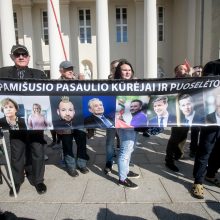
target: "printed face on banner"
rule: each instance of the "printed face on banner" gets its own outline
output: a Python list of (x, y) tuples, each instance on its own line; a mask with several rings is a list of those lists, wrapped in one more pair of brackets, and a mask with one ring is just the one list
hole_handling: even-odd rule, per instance
[(146, 114), (147, 109), (146, 107), (149, 101), (149, 97), (147, 96), (118, 96), (116, 99), (116, 113), (115, 120), (116, 128), (122, 128), (143, 127), (147, 127), (148, 122), (148, 118), (147, 113)]
[(50, 99), (51, 107), (53, 122), (53, 127), (58, 130), (67, 129), (82, 128), (84, 127), (83, 120), (82, 99), (82, 97), (78, 96), (51, 96)]
[(3, 106), (2, 105), (2, 110), (6, 118), (10, 118), (8, 119), (15, 117), (17, 112), (17, 110), (13, 102), (9, 101)]
[(68, 122), (71, 122), (69, 121), (73, 120), (75, 114), (75, 110), (72, 102), (65, 102), (61, 101), (59, 104), (59, 106), (57, 110), (57, 114), (61, 117), (60, 118)]
[(164, 100), (160, 100), (155, 102), (154, 101), (153, 107), (156, 114), (161, 117), (165, 116), (167, 113), (167, 111), (168, 103), (163, 101)]
[(220, 116), (220, 95), (218, 95), (217, 97), (216, 95), (215, 104), (216, 108), (216, 112), (219, 118)]
[(2, 129), (11, 130), (20, 130), (27, 129), (24, 118), (24, 106), (22, 103), (22, 99), (21, 97), (11, 96), (1, 96), (0, 102), (1, 106), (0, 122), (0, 126)]
[(83, 97), (83, 103), (84, 125), (88, 128), (114, 128), (115, 126), (114, 120), (115, 116), (115, 106), (116, 100), (114, 96), (87, 96)]
[(199, 93), (191, 93), (189, 94), (179, 94), (177, 98), (177, 102), (179, 107), (179, 113), (178, 113), (180, 117), (178, 119), (178, 123), (182, 126), (186, 126), (199, 125), (203, 124), (205, 120), (204, 115), (204, 110), (203, 95)]
[(183, 99), (179, 101), (179, 105), (180, 109), (185, 116), (190, 116), (193, 112), (193, 105), (192, 100), (189, 96), (188, 98)]
[(208, 122), (212, 122), (214, 123), (216, 122), (219, 126), (220, 122), (220, 88), (216, 88), (216, 89), (209, 90), (204, 93), (205, 107), (206, 118)]
[(176, 95), (165, 95), (167, 96), (161, 95), (157, 95), (159, 96), (151, 96), (150, 99), (148, 111), (149, 118), (149, 122), (148, 125), (154, 127), (165, 127), (170, 126), (174, 124), (176, 124), (177, 119), (176, 116)]
[(52, 122), (51, 109), (49, 96), (41, 96), (40, 99), (36, 96), (24, 96), (23, 98), (22, 96), (22, 101), (24, 104), (24, 108), (25, 116), (24, 114), (25, 121), (27, 125), (27, 128), (31, 130), (41, 130), (52, 129)]
[(102, 115), (104, 112), (104, 108), (103, 104), (101, 100), (98, 99), (96, 100), (91, 101), (90, 99), (89, 110), (90, 112), (95, 115)]

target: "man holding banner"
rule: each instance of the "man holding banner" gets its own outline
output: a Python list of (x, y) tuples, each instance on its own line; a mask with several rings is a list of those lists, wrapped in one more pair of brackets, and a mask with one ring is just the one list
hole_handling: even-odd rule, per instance
[(179, 108), (181, 111), (183, 116), (181, 119), (181, 124), (185, 127), (181, 127), (181, 132), (177, 129), (172, 129), (172, 131), (170, 139), (169, 139), (166, 151), (166, 156), (165, 160), (166, 162), (166, 166), (170, 169), (176, 172), (180, 171), (179, 170), (174, 163), (174, 160), (180, 158), (174, 158), (178, 156), (179, 147), (177, 146), (183, 142), (185, 143), (189, 129), (189, 127), (193, 124), (200, 124), (204, 123), (204, 118), (194, 110), (194, 102), (192, 96), (188, 94), (180, 94), (178, 98)]
[[(74, 105), (67, 96), (63, 96), (58, 104), (57, 113), (60, 118), (61, 126), (66, 130), (57, 130), (57, 133), (60, 134), (61, 142), (62, 140), (64, 158), (65, 164), (67, 168), (67, 172), (70, 176), (75, 177), (79, 176), (78, 171), (77, 173), (76, 167), (81, 173), (85, 174), (89, 172), (88, 168), (86, 166), (87, 161), (89, 160), (89, 156), (87, 155), (86, 140), (86, 134), (84, 129), (73, 129), (73, 119), (75, 116), (75, 109)], [(60, 79), (65, 80), (78, 79), (78, 75), (73, 71), (74, 65), (69, 61), (64, 61), (60, 63), (60, 72), (61, 76)], [(75, 159), (73, 152), (73, 139), (74, 137), (77, 147), (77, 156)]]
[[(206, 127), (202, 127), (201, 129), (199, 145), (195, 158), (194, 168), (193, 171), (193, 175), (195, 179), (191, 191), (192, 196), (199, 199), (204, 199), (204, 189), (203, 184), (204, 178), (209, 182), (220, 188), (220, 182), (215, 176), (215, 175), (220, 167), (219, 157), (220, 153), (219, 147), (220, 143), (220, 113), (219, 109), (220, 103), (219, 96), (215, 96), (215, 112), (207, 115), (206, 120), (207, 123), (213, 124), (213, 126)], [(204, 67), (203, 72), (203, 76), (213, 76), (220, 75), (220, 59), (208, 62)], [(206, 168), (208, 164), (208, 169)], [(216, 93), (219, 94), (219, 92)]]
[[(13, 129), (15, 130), (9, 130), (10, 136), (11, 158), (11, 164), (13, 177), (14, 179), (16, 192), (19, 193), (21, 185), (24, 181), (25, 152), (29, 147), (31, 152), (30, 156), (32, 163), (32, 167), (33, 183), (38, 193), (41, 194), (46, 193), (47, 189), (46, 185), (44, 183), (44, 174), (45, 170), (44, 153), (44, 145), (43, 147), (44, 139), (44, 135), (43, 130), (36, 130), (30, 131)], [(31, 68), (28, 67), (30, 56), (28, 51), (26, 47), (22, 45), (14, 45), (11, 50), (11, 58), (15, 64), (14, 66), (11, 66), (0, 68), (0, 76), (3, 78), (10, 78), (25, 79), (29, 78), (42, 79), (46, 79), (46, 76), (43, 71)], [(9, 193), (10, 196), (15, 196), (12, 187)]]

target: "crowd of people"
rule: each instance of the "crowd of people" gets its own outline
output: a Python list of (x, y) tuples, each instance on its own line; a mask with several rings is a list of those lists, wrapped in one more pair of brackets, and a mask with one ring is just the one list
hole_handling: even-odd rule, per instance
[[(113, 170), (113, 158), (115, 155), (115, 139), (116, 137), (119, 150), (118, 157), (118, 184), (126, 188), (137, 189), (138, 185), (130, 180), (133, 178), (139, 178), (140, 175), (129, 170), (129, 166), (134, 149), (136, 144), (138, 132), (142, 132), (145, 137), (162, 132), (164, 127), (171, 126), (171, 134), (167, 144), (165, 160), (166, 168), (178, 173), (179, 169), (175, 164), (175, 160), (179, 160), (183, 155), (183, 148), (185, 144), (189, 130), (191, 130), (190, 157), (195, 159), (193, 174), (195, 180), (192, 186), (191, 195), (199, 199), (204, 198), (203, 180), (205, 179), (220, 188), (220, 180), (216, 179), (216, 174), (220, 166), (219, 154), (220, 130), (218, 125), (220, 124), (220, 96), (216, 96), (215, 101), (215, 111), (203, 117), (199, 113), (195, 107), (195, 103), (190, 93), (178, 94), (177, 102), (181, 115), (180, 121), (183, 127), (172, 126), (177, 124), (177, 117), (168, 111), (169, 106), (168, 97), (164, 95), (155, 97), (152, 101), (153, 110), (155, 116), (149, 119), (146, 113), (146, 107), (141, 99), (132, 99), (129, 108), (131, 119), (129, 123), (123, 118), (125, 110), (125, 101), (121, 99), (117, 100), (119, 108), (117, 111), (115, 126), (111, 118), (105, 115), (105, 109), (102, 100), (95, 98), (89, 100), (88, 104), (89, 116), (85, 118), (85, 124), (88, 129), (82, 128), (73, 128), (73, 121), (76, 117), (76, 112), (74, 104), (68, 96), (63, 97), (57, 101), (57, 107), (56, 112), (60, 129), (55, 130), (51, 130), (52, 140), (50, 146), (54, 146), (58, 142), (62, 143), (63, 158), (66, 168), (68, 174), (73, 177), (79, 176), (78, 170), (84, 174), (89, 172), (87, 165), (89, 158), (86, 147), (87, 139), (95, 134), (95, 128), (101, 128), (106, 130), (106, 162), (103, 171), (107, 175)], [(17, 116), (19, 106), (15, 101), (9, 98), (6, 98), (1, 101), (1, 110), (4, 115), (0, 120), (2, 127), (9, 130), (10, 137), (11, 159), (11, 165), (15, 186), (16, 193), (19, 193), (21, 185), (24, 181), (24, 175), (30, 172), (26, 168), (30, 165), (33, 179), (33, 184), (39, 194), (46, 193), (47, 188), (44, 182), (45, 164), (44, 141), (44, 129), (48, 129), (51, 125), (43, 113), (40, 104), (34, 103), (32, 107), (32, 112), (28, 118), (28, 130), (23, 119)], [(4, 67), (0, 68), (0, 78), (25, 79), (29, 78), (42, 79), (46, 79), (46, 75), (42, 71), (28, 67), (30, 56), (27, 48), (22, 45), (14, 45), (11, 50), (11, 58), (14, 62), (15, 66)], [(203, 68), (201, 65), (191, 68), (185, 64), (180, 64), (174, 68), (175, 78), (190, 77), (215, 76), (220, 74), (220, 60), (208, 62)], [(130, 62), (124, 59), (111, 61), (109, 80), (115, 80), (117, 79), (128, 80), (136, 79), (134, 70)], [(62, 61), (59, 66), (60, 80), (86, 80), (80, 74), (76, 74), (74, 70), (74, 65), (69, 61)], [(203, 127), (193, 126), (193, 125), (207, 122), (214, 126)], [(73, 139), (75, 140), (77, 151), (75, 156), (73, 152)], [(15, 196), (12, 187), (9, 192), (9, 196)], [(151, 127), (147, 127), (148, 123)], [(29, 165), (26, 161), (30, 161)]]

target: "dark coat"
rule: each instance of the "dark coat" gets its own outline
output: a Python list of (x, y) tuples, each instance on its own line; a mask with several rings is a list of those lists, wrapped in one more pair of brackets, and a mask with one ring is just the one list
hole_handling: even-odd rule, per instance
[[(12, 79), (19, 78), (17, 74), (17, 68), (14, 66), (7, 66), (9, 67), (4, 67), (0, 68), (0, 78), (10, 78)], [(45, 79), (47, 78), (44, 72), (40, 70), (27, 67), (26, 69), (25, 67), (25, 71), (24, 78), (26, 79), (30, 78), (39, 79)]]
[[(203, 113), (200, 113), (200, 114), (197, 112), (196, 111), (192, 121), (192, 126), (198, 126), (198, 124), (199, 124), (203, 125), (205, 122), (205, 116), (204, 118)], [(184, 115), (181, 119), (181, 124), (184, 125), (185, 123), (185, 119)]]
[(214, 124), (212, 125), (214, 126), (210, 125), (206, 127), (201, 127), (200, 141), (202, 145), (202, 143), (207, 143), (211, 145), (214, 144), (215, 144), (216, 139), (218, 138), (219, 126), (216, 125), (217, 121), (216, 122), (215, 112), (211, 113), (206, 116), (206, 123), (210, 124)]
[[(106, 126), (101, 119), (97, 117), (92, 114), (93, 115), (91, 115), (86, 118), (85, 117), (84, 124), (87, 129), (88, 128), (107, 128)], [(112, 119), (107, 116), (105, 116), (112, 124), (113, 125), (115, 124), (113, 123)]]
[[(0, 126), (1, 128), (6, 130), (10, 130), (10, 127), (8, 123), (7, 122), (6, 117), (2, 117), (4, 118), (0, 118)], [(18, 118), (18, 122), (19, 130), (24, 130), (22, 129), (26, 130), (27, 128), (25, 122), (23, 118)]]
[(3, 130), (10, 130), (10, 133), (14, 138), (19, 139), (26, 140), (27, 136), (27, 130), (26, 132), (27, 128), (25, 122), (26, 121), (22, 118), (18, 118), (19, 131), (17, 130), (11, 130), (10, 129), (10, 127), (8, 123), (7, 122), (6, 117), (2, 117), (4, 118), (0, 118), (0, 126)]
[[(149, 126), (155, 127), (159, 127), (158, 122), (158, 116), (157, 116), (153, 117), (153, 118), (149, 120)], [(168, 117), (167, 126), (174, 124), (176, 124), (176, 116), (172, 115), (169, 115)]]

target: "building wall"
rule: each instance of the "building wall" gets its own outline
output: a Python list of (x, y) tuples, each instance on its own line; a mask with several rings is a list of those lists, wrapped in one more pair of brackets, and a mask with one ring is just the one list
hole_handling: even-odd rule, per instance
[[(220, 37), (220, 1), (218, 0), (157, 0), (157, 6), (163, 6), (165, 9), (165, 40), (162, 42), (158, 42), (158, 63), (165, 73), (165, 77), (173, 77), (173, 69), (178, 63), (183, 63), (186, 57), (192, 65), (204, 64), (212, 59), (216, 59), (219, 57)], [(83, 72), (85, 65), (88, 65), (93, 75), (94, 80), (97, 77), (96, 23), (96, 0), (60, 0), (60, 13), (61, 21), (60, 25), (67, 58), (73, 62), (77, 72)], [(144, 0), (108, 0), (110, 47), (110, 61), (121, 58), (125, 58), (131, 62), (138, 78), (142, 78), (144, 74)], [(13, 9), (17, 13), (19, 32), (19, 43), (24, 44), (33, 52), (31, 58), (31, 66), (41, 69), (50, 70), (50, 65), (49, 46), (44, 44), (43, 38), (41, 14), (43, 10), (47, 10), (47, 0), (32, 0), (34, 1), (13, 0)], [(84, 8), (89, 8), (91, 11), (92, 35), (92, 44), (80, 44), (79, 37), (78, 10)], [(115, 7), (126, 7), (128, 14), (128, 43), (116, 43), (115, 12)], [(202, 2), (204, 1), (204, 15), (202, 15)], [(2, 67), (2, 53), (0, 59), (0, 64)], [(30, 22), (25, 16), (31, 16)], [(202, 30), (202, 25), (204, 25), (204, 30), (202, 34)], [(30, 7), (31, 14), (28, 12)], [(190, 7), (194, 4), (194, 8)]]
[[(111, 61), (117, 59), (124, 58), (130, 61), (136, 73), (137, 73), (137, 71), (136, 60), (140, 57), (136, 57), (136, 43), (135, 45), (136, 39), (136, 27), (135, 23), (136, 17), (135, 4), (133, 0), (124, 0), (120, 1), (110, 1), (109, 10), (109, 30), (110, 38), (109, 36), (110, 42), (110, 57)], [(128, 42), (126, 43), (117, 43), (116, 40), (116, 25), (115, 27), (116, 22), (115, 13), (115, 8), (118, 7), (126, 7), (127, 9), (128, 35)]]
[(173, 0), (161, 0), (157, 1), (157, 6), (160, 6), (165, 8), (165, 25), (164, 29), (165, 33), (165, 37), (164, 41), (158, 42), (158, 64), (162, 67), (165, 72), (165, 77), (169, 77), (172, 76), (173, 66), (172, 60), (173, 48), (173, 40), (175, 36), (173, 38)]
[(215, 59), (220, 58), (220, 25), (219, 27), (220, 21), (220, 1), (216, 0), (214, 0), (213, 2), (212, 11), (213, 9), (212, 18), (212, 41), (211, 54), (210, 58), (213, 59)]

